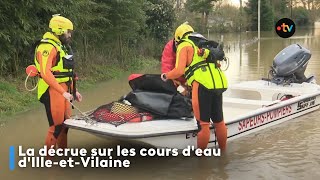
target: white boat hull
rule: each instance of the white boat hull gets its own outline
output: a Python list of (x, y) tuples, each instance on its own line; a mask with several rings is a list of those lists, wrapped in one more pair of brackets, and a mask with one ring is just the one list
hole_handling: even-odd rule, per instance
[[(320, 101), (320, 89), (318, 85), (309, 83), (297, 84), (287, 87), (272, 85), (264, 81), (250, 81), (231, 86), (224, 96), (224, 114), (225, 120), (228, 130), (228, 141), (244, 136), (298, 117), (319, 109)], [(116, 126), (106, 123), (96, 123), (92, 124), (88, 123), (84, 120), (69, 119), (64, 122), (68, 127), (85, 131), (101, 137), (146, 144), (161, 148), (174, 148), (183, 149), (189, 146), (197, 146), (197, 124), (195, 119), (183, 120), (157, 120), (138, 123), (126, 123), (116, 127)], [(288, 94), (293, 95), (296, 97), (282, 101), (276, 100), (275, 93), (282, 94)], [(211, 135), (208, 147), (213, 147), (217, 146), (214, 128), (211, 126)], [(252, 92), (256, 92), (260, 95), (258, 101), (251, 97), (249, 98), (246, 96), (252, 96)]]

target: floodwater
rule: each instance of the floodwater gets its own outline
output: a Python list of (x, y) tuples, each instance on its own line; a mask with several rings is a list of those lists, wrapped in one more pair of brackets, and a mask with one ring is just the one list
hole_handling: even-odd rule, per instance
[[(128, 158), (131, 163), (130, 168), (84, 168), (80, 167), (72, 168), (22, 168), (16, 167), (14, 171), (9, 171), (9, 146), (23, 146), (24, 150), (28, 148), (39, 148), (43, 145), (48, 125), (43, 106), (33, 110), (10, 118), (8, 122), (0, 130), (0, 179), (112, 179), (214, 179), (320, 179), (320, 125), (320, 110), (296, 119), (235, 140), (229, 143), (227, 153), (222, 157), (209, 157), (205, 158), (191, 157), (175, 157), (159, 158), (134, 157)], [(290, 44), (297, 43), (311, 50), (312, 56), (305, 74), (320, 77), (320, 29), (312, 30), (297, 29), (295, 35), (289, 39), (283, 39), (272, 33), (261, 33), (260, 46), (256, 39), (257, 33), (224, 34), (224, 42), (227, 47), (226, 51), (231, 64), (226, 72), (230, 83), (248, 80), (255, 80), (267, 76), (274, 57), (278, 52)], [(84, 99), (82, 103), (77, 103), (76, 106), (83, 111), (85, 111), (114, 100), (130, 91), (126, 76), (125, 77), (96, 85), (95, 89), (83, 93)], [(69, 130), (69, 147), (74, 147), (90, 149), (95, 148), (115, 148), (120, 142), (102, 139), (77, 130)], [(141, 146), (126, 144), (120, 146), (140, 148)], [(159, 71), (157, 67), (152, 72)], [(79, 113), (75, 109), (73, 113)]]

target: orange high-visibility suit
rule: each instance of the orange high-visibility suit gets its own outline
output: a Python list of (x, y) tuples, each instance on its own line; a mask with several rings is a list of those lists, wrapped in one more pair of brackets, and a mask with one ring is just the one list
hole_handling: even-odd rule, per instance
[[(59, 83), (53, 74), (52, 67), (56, 66), (61, 59), (60, 54), (55, 46), (49, 43), (40, 43), (36, 50), (36, 59), (40, 66), (40, 75), (41, 77), (49, 87), (47, 89), (42, 95), (40, 93), (40, 102), (44, 103), (49, 124), (49, 128), (47, 134), (45, 142), (48, 148), (55, 147), (56, 144), (60, 148), (67, 148), (67, 134), (68, 130), (63, 124), (64, 120), (70, 117), (71, 113), (70, 104), (62, 95), (64, 92), (68, 92), (71, 82), (67, 82)], [(51, 33), (47, 32), (43, 37), (43, 39), (49, 39), (61, 44), (60, 40)], [(67, 83), (70, 83), (68, 87)]]
[[(192, 102), (193, 110), (195, 117), (198, 122), (200, 130), (198, 133), (197, 138), (198, 148), (204, 149), (207, 147), (210, 137), (210, 117), (213, 122), (216, 129), (216, 134), (218, 143), (221, 150), (226, 150), (227, 130), (223, 119), (222, 104), (222, 96), (212, 96), (212, 93), (208, 92), (203, 86), (196, 81), (193, 81), (192, 86)], [(166, 74), (167, 79), (175, 79), (179, 77), (184, 74), (185, 68), (190, 65), (193, 59), (194, 50), (191, 44), (184, 47), (178, 52), (177, 57), (178, 62), (175, 68), (171, 71)], [(207, 102), (213, 103), (209, 105)]]

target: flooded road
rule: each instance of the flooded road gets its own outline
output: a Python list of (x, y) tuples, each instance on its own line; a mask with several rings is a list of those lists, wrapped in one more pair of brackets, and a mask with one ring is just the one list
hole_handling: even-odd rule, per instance
[[(320, 175), (320, 110), (281, 124), (238, 139), (229, 143), (227, 155), (223, 157), (200, 158), (194, 157), (182, 157), (152, 158), (138, 157), (130, 158), (131, 164), (130, 168), (117, 169), (109, 168), (63, 168), (34, 169), (30, 168), (25, 169), (16, 167), (14, 171), (9, 171), (9, 146), (17, 146), (21, 145), (25, 148), (39, 148), (43, 145), (48, 125), (44, 109), (41, 104), (39, 107), (31, 111), (12, 117), (5, 126), (0, 128), (0, 179), (112, 179), (241, 179), (319, 179)], [(228, 34), (224, 34), (224, 40), (227, 47), (226, 53), (230, 60), (230, 66), (226, 73), (231, 84), (241, 81), (260, 79), (267, 76), (274, 57), (277, 53), (290, 44), (298, 43), (311, 51), (312, 56), (305, 74), (320, 77), (320, 29), (317, 30), (297, 30), (292, 39), (282, 39), (271, 33), (262, 33), (260, 44), (256, 40), (256, 33)], [(83, 112), (114, 100), (130, 91), (126, 75), (122, 78), (102, 83), (89, 91), (83, 93), (84, 101), (76, 104)], [(68, 138), (69, 147), (90, 148), (115, 148), (119, 142), (102, 139), (80, 131), (70, 130)], [(122, 144), (120, 146), (135, 147), (135, 145)], [(159, 68), (148, 71), (155, 73)], [(75, 109), (73, 113), (79, 113)]]

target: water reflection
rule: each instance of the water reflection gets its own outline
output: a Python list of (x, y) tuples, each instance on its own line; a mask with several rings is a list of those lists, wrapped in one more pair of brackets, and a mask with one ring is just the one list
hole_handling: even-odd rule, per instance
[(281, 50), (288, 46), (292, 44), (297, 43), (307, 48), (312, 52), (312, 56), (310, 61), (309, 66), (306, 71), (307, 74), (311, 72), (316, 73), (315, 69), (313, 65), (318, 65), (320, 55), (319, 48), (318, 48), (320, 44), (319, 39), (320, 33), (320, 29), (308, 30), (304, 29), (296, 30), (296, 34), (292, 38), (284, 39), (279, 37), (276, 33), (270, 32), (262, 32), (261, 35), (262, 36), (259, 42), (257, 38), (257, 33), (226, 34), (225, 37), (225, 43), (228, 48), (226, 54), (230, 59), (230, 63), (231, 65), (226, 73), (228, 74), (229, 80), (233, 83), (245, 80), (253, 80), (262, 77), (267, 77), (274, 58)]

